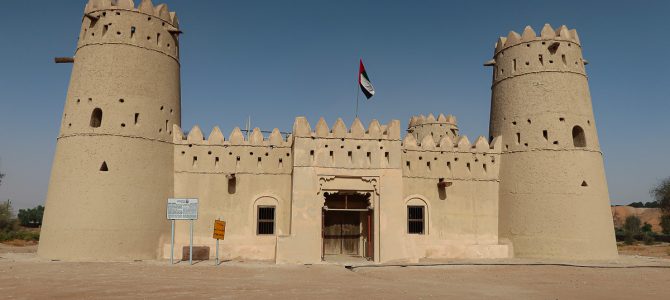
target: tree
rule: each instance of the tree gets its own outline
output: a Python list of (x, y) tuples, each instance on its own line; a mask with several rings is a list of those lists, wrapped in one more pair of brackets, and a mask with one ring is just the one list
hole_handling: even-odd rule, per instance
[(625, 237), (624, 240), (626, 244), (633, 244), (635, 235), (638, 235), (640, 232), (641, 222), (639, 218), (637, 216), (631, 215), (626, 218), (624, 224), (623, 228)]
[(662, 211), (664, 215), (670, 215), (670, 176), (660, 182), (658, 185), (651, 189), (650, 193), (658, 204)]
[(641, 228), (641, 230), (643, 233), (647, 233), (652, 232), (652, 225), (646, 222), (645, 221)]
[(12, 201), (8, 200), (0, 204), (0, 232), (6, 232), (11, 231), (15, 229), (15, 220), (13, 220), (12, 215), (12, 209), (11, 202)]
[(22, 226), (31, 227), (40, 227), (42, 224), (43, 215), (44, 211), (44, 207), (40, 205), (31, 209), (20, 209), (18, 215), (19, 222)]
[(3, 177), (6, 175), (2, 173), (0, 173), (0, 185), (1, 185)]
[(670, 215), (663, 215), (661, 218), (660, 225), (662, 229), (662, 233), (668, 235), (670, 235)]

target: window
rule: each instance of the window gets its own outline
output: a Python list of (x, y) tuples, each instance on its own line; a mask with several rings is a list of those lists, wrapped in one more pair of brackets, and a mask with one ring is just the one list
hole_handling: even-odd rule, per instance
[(572, 130), (573, 144), (576, 147), (586, 147), (586, 140), (584, 130), (579, 126), (574, 126)]
[(91, 116), (90, 122), (90, 126), (94, 128), (97, 128), (101, 126), (102, 118), (102, 110), (99, 108), (95, 108), (92, 113)]
[(258, 206), (257, 225), (257, 235), (274, 235), (275, 227), (275, 206)]
[(424, 234), (425, 214), (425, 210), (424, 206), (408, 206), (408, 234)]

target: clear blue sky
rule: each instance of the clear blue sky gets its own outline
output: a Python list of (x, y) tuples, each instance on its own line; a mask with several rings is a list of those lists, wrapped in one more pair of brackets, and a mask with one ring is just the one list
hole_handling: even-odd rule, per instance
[[(496, 39), (510, 30), (521, 32), (526, 24), (539, 30), (546, 21), (556, 27), (562, 24), (578, 30), (589, 64), (587, 68), (612, 201), (618, 203), (650, 200), (648, 189), (659, 180), (670, 175), (670, 74), (670, 1), (660, 1), (268, 1), (201, 1), (167, 0), (171, 10), (177, 10), (184, 32), (181, 42), (183, 124), (186, 129), (197, 123), (208, 133), (212, 126), (219, 125), (226, 134), (235, 126), (242, 126), (250, 114), (255, 127), (290, 130), (294, 117), (303, 114), (314, 124), (321, 115), (331, 124), (340, 116), (350, 125), (354, 109), (357, 60), (363, 56), (370, 77), (378, 92), (371, 102), (361, 103), (361, 116), (365, 124), (375, 117), (383, 122), (399, 118), (405, 127), (411, 114), (444, 112), (456, 115), (462, 132), (469, 136), (488, 135), (491, 70), (481, 64), (491, 58)], [(4, 1), (0, 16), (0, 26), (3, 30), (0, 57), (0, 171), (8, 174), (0, 188), (0, 200), (11, 198), (16, 208), (31, 207), (44, 202), (55, 144), (72, 65), (53, 65), (53, 56), (70, 56), (74, 52), (85, 0), (44, 1)]]

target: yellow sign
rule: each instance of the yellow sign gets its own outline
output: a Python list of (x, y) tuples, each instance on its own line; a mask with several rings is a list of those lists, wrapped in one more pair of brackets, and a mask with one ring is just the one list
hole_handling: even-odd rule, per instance
[(220, 220), (216, 220), (215, 219), (214, 224), (213, 238), (219, 240), (223, 240), (225, 235), (225, 221)]

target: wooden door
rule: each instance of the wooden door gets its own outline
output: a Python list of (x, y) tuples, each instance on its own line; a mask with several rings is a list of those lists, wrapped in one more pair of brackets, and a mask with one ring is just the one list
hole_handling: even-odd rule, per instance
[(324, 255), (360, 255), (359, 250), (359, 244), (361, 235), (360, 226), (360, 213), (356, 212), (338, 211), (326, 211), (324, 215), (324, 226), (323, 231)]

